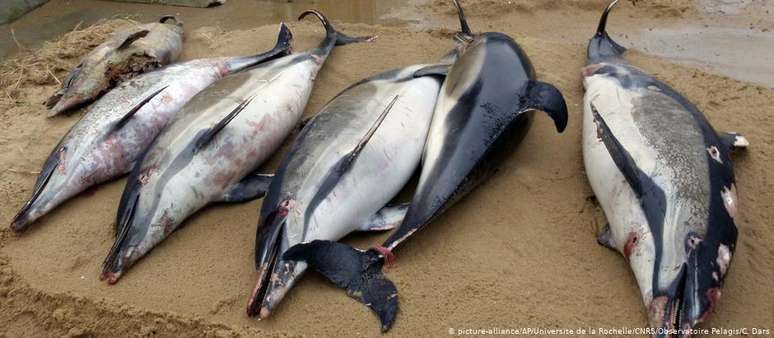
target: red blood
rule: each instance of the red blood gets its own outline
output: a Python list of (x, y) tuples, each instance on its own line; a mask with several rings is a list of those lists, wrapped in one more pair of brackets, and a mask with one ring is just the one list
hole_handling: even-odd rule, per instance
[(374, 249), (380, 253), (384, 258), (384, 263), (385, 261), (384, 268), (387, 270), (395, 266), (395, 256), (390, 249), (387, 248), (382, 246), (374, 246), (373, 249)]
[(631, 232), (628, 237), (627, 241), (624, 248), (624, 254), (627, 259), (628, 259), (638, 243), (639, 237), (638, 233), (634, 232)]
[(714, 311), (716, 305), (720, 296), (720, 292), (719, 288), (711, 288), (707, 290), (706, 294), (709, 301), (709, 306), (706, 312), (700, 317), (699, 321), (702, 322), (706, 320)]

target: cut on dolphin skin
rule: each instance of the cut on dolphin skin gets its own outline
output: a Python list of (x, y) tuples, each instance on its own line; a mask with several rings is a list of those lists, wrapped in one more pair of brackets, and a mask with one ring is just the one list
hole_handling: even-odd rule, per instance
[(737, 200), (731, 150), (746, 147), (748, 143), (744, 137), (735, 133), (718, 134), (696, 107), (672, 88), (628, 63), (624, 57), (625, 49), (610, 38), (605, 29), (608, 15), (617, 1), (612, 1), (603, 13), (596, 33), (588, 45), (588, 64), (583, 70), (586, 93), (584, 97), (583, 150), (586, 172), (591, 186), (610, 224), (600, 233), (599, 242), (620, 252), (627, 259), (639, 286), (643, 302), (648, 311), (649, 326), (656, 330), (655, 336), (690, 336), (694, 327), (707, 319), (717, 305), (737, 240), (736, 214)]
[(457, 58), (447, 72), (431, 67), (420, 73), (446, 73), (425, 145), (419, 183), (403, 222), (382, 245), (367, 251), (361, 251), (340, 243), (317, 240), (296, 245), (286, 252), (284, 259), (305, 263), (313, 267), (336, 285), (345, 289), (348, 295), (370, 308), (378, 316), (382, 332), (389, 330), (394, 322), (398, 307), (397, 292), (393, 283), (382, 274), (382, 266), (394, 260), (393, 250), (445, 211), (492, 174), (503, 158), (512, 152), (529, 130), (535, 110), (545, 111), (554, 122), (557, 131), (561, 132), (566, 128), (568, 116), (564, 97), (554, 86), (537, 80), (531, 61), (514, 40), (503, 33), (493, 32), (474, 34), (468, 26), (462, 7), (454, 0), (459, 16), (461, 29), (455, 37), (456, 50), (449, 54)]
[(135, 76), (175, 62), (182, 51), (183, 35), (182, 21), (173, 16), (164, 16), (158, 22), (132, 26), (116, 32), (105, 42), (101, 44), (87, 54), (75, 68), (71, 71), (63, 83), (61, 88), (44, 103), (50, 109), (49, 117), (57, 115), (85, 105), (97, 99), (104, 93), (121, 83)]
[(407, 211), (407, 205), (387, 205), (409, 181), (419, 164), (443, 75), (420, 72), (428, 65), (415, 65), (380, 74), (358, 82), (337, 95), (312, 118), (299, 135), (278, 170), (263, 204), (256, 237), (256, 268), (259, 276), (247, 306), (248, 315), (268, 318), (306, 269), (306, 263), (283, 260), (283, 255), (289, 247), (299, 243), (318, 239), (337, 240), (354, 231), (377, 231), (388, 230), (398, 225)]
[(268, 177), (256, 175), (260, 165), (274, 153), (297, 124), (309, 99), (316, 77), (334, 46), (371, 40), (367, 38), (340, 37), (321, 13), (314, 11), (306, 11), (300, 16), (316, 15), (326, 28), (326, 36), (318, 46), (307, 51), (286, 56), (253, 66), (249, 70), (228, 76), (210, 86), (193, 97), (148, 149), (131, 173), (118, 210), (116, 226), (117, 238), (104, 263), (101, 278), (111, 284), (116, 283), (129, 268), (182, 225), (187, 217), (211, 203), (229, 201), (240, 202), (262, 197), (268, 184)]
[(285, 55), (289, 52), (292, 35), (286, 25), (281, 23), (277, 43), (274, 48), (266, 52), (250, 56), (233, 57), (195, 60), (173, 65), (142, 75), (123, 83), (99, 99), (59, 142), (47, 159), (34, 187), (32, 196), (16, 215), (10, 226), (16, 232), (24, 231), (36, 220), (75, 195), (97, 184), (103, 183), (129, 172), (133, 163), (138, 160), (154, 139), (192, 97), (209, 85), (227, 75), (266, 61)]

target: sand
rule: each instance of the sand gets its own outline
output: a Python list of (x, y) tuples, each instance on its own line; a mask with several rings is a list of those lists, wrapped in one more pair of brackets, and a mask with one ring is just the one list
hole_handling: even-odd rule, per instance
[[(582, 88), (580, 70), (585, 61), (585, 43), (596, 27), (601, 1), (548, 1), (538, 6), (526, 1), (467, 0), (473, 30), (499, 30), (516, 38), (531, 58), (540, 79), (555, 84), (565, 94), (571, 115), (566, 133), (557, 135), (549, 118), (540, 114), (523, 143), (508, 157), (493, 176), (397, 251), (397, 266), (388, 273), (400, 292), (401, 310), (389, 336), (448, 336), (449, 329), (542, 327), (562, 329), (644, 327), (647, 321), (636, 284), (623, 257), (596, 244), (595, 234), (605, 222), (584, 175), (581, 153)], [(0, 239), (0, 337), (91, 336), (290, 336), (379, 335), (377, 320), (371, 312), (314, 273), (308, 273), (290, 293), (272, 317), (260, 322), (246, 316), (244, 309), (256, 276), (253, 264), (254, 236), (261, 200), (235, 205), (213, 205), (198, 213), (111, 287), (97, 280), (101, 264), (113, 240), (113, 221), (125, 179), (120, 179), (70, 200), (19, 237), (3, 226)], [(629, 59), (691, 98), (718, 130), (744, 132), (752, 145), (734, 158), (741, 211), (737, 249), (717, 312), (701, 327), (774, 328), (774, 211), (769, 207), (774, 198), (774, 143), (771, 138), (774, 122), (771, 112), (774, 90), (630, 50)], [(338, 23), (339, 28), (350, 33), (380, 35), (375, 43), (337, 48), (321, 72), (305, 114), (310, 117), (330, 98), (354, 81), (375, 73), (411, 64), (433, 62), (450, 48), (449, 34), (458, 26), (444, 0), (418, 7), (435, 17), (433, 27), (414, 28)], [(53, 146), (83, 113), (47, 120), (41, 101), (55, 89), (55, 81), (44, 84), (22, 81), (19, 100), (0, 103), (0, 222), (8, 223), (30, 194), (37, 172)], [(249, 53), (271, 47), (277, 26), (265, 26), (225, 32), (215, 26), (189, 31), (182, 59)], [(633, 33), (647, 27), (678, 24), (705, 16), (688, 1), (662, 0), (632, 7), (624, 2), (609, 23), (612, 35), (628, 46), (637, 44)], [(298, 51), (314, 45), (323, 34), (315, 22), (292, 23)], [(345, 240), (363, 249), (384, 239), (387, 234), (355, 234)], [(276, 166), (286, 147), (265, 166), (268, 173)]]

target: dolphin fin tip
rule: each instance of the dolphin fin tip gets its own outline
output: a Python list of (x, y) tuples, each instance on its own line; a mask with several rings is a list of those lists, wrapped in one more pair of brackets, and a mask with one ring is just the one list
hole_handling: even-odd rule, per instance
[(344, 288), (348, 296), (357, 300), (372, 310), (378, 317), (380, 321), (380, 331), (387, 332), (393, 324), (398, 310), (398, 304), (397, 290), (394, 284), (382, 274), (383, 260), (376, 251), (361, 251), (337, 242), (316, 240), (311, 242), (298, 244), (290, 248), (283, 256), (284, 260), (304, 261), (340, 288)]

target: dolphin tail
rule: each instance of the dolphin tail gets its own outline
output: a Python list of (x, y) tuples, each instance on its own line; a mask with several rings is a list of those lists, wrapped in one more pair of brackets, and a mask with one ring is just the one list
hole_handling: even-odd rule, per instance
[(565, 129), (568, 122), (568, 114), (566, 104), (562, 94), (557, 88), (550, 84), (533, 80), (528, 85), (527, 100), (525, 108), (545, 111), (554, 120), (557, 131), (561, 133)]
[(605, 9), (600, 19), (596, 33), (589, 43), (587, 53), (588, 58), (591, 63), (596, 63), (604, 60), (602, 59), (620, 57), (626, 50), (626, 48), (617, 43), (610, 37), (606, 31), (606, 27), (609, 14), (614, 6), (618, 3), (619, 0), (613, 0)]
[(468, 24), (462, 7), (458, 0), (453, 0), (454, 6), (455, 6), (458, 13), (460, 24), (461, 29), (460, 30), (460, 34), (468, 38), (473, 36), (474, 35), (471, 30)]
[(174, 15), (164, 15), (159, 19), (159, 23), (167, 23), (167, 21), (172, 20), (172, 23), (170, 23), (180, 27), (184, 26), (183, 25), (183, 23), (179, 18)]
[(293, 39), (293, 35), (291, 31), (285, 23), (281, 22), (276, 44), (272, 49), (266, 52), (254, 55), (239, 57), (226, 61), (226, 66), (230, 73), (239, 71), (291, 54), (292, 50), (291, 46)]
[(391, 328), (398, 310), (398, 303), (397, 290), (394, 284), (383, 275), (382, 268), (386, 257), (375, 250), (361, 251), (337, 242), (316, 240), (309, 243), (304, 243), (293, 246), (284, 253), (283, 259), (289, 261), (304, 261), (315, 269), (337, 286), (346, 290), (347, 295), (366, 305), (379, 317), (382, 332), (386, 332)]
[(328, 46), (332, 41), (336, 46), (340, 46), (353, 43), (364, 42), (370, 42), (377, 38), (372, 36), (356, 37), (351, 37), (335, 29), (326, 17), (318, 11), (314, 10), (306, 10), (299, 16), (298, 20), (301, 20), (311, 14), (316, 16), (322, 23), (326, 31), (326, 37), (320, 45), (320, 47)]

